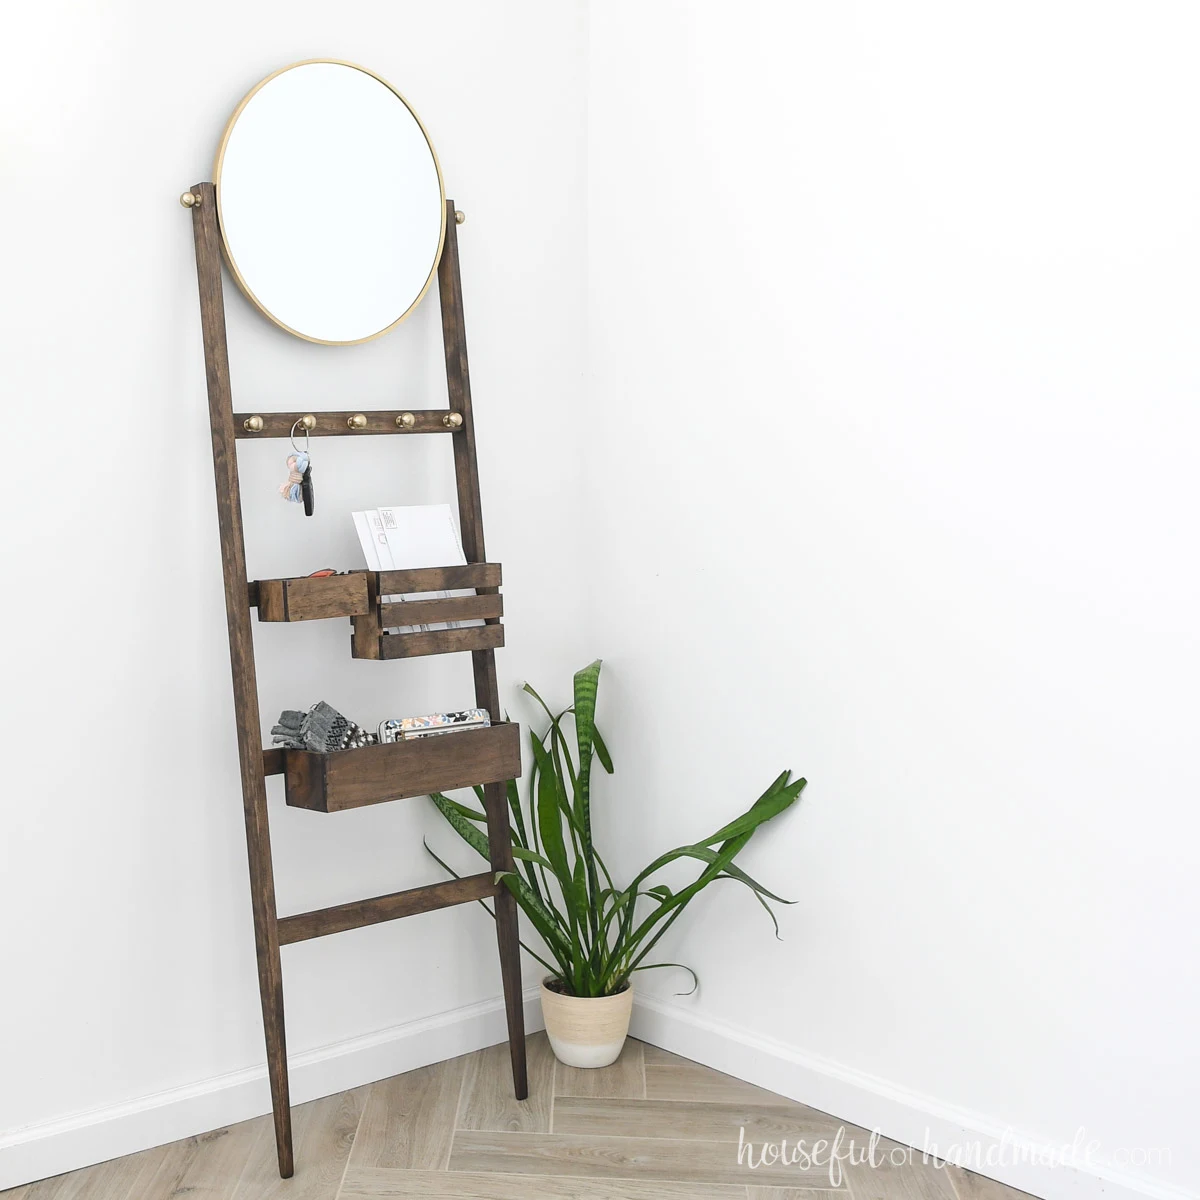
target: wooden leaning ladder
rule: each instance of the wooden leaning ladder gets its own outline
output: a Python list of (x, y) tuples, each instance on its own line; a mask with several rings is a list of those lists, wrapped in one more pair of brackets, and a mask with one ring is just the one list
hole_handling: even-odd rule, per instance
[[(321, 413), (309, 436), (444, 433), (452, 437), (462, 544), (469, 566), (418, 571), (357, 572), (321, 579), (302, 578), (250, 582), (247, 578), (236, 448), (238, 438), (287, 437), (303, 413), (245, 414), (233, 410), (224, 314), (220, 239), (214, 184), (205, 181), (192, 187), (192, 208), (221, 549), (260, 992), (280, 1176), (294, 1174), (280, 951), (282, 945), (478, 899), (493, 898), (515, 1094), (521, 1101), (528, 1096), (516, 903), (508, 889), (495, 885), (495, 872), (513, 870), (505, 781), (520, 775), (519, 728), (500, 719), (494, 648), (503, 644), (499, 567), (486, 561), (466, 345), (454, 203), (446, 202), (446, 231), (438, 278), (450, 411)], [(472, 656), (476, 702), (496, 723), (489, 729), (324, 755), (302, 751), (262, 749), (250, 608), (263, 620), (301, 620), (348, 616), (353, 621), (352, 655), (382, 660), (468, 649)], [(276, 910), (265, 776), (284, 774), (287, 804), (327, 812), (476, 784), (484, 785), (490, 870), (481, 874), (282, 918)], [(403, 623), (386, 600), (387, 595), (472, 587), (476, 596), (406, 603)], [(411, 625), (418, 615), (423, 624), (482, 618), (485, 624), (406, 634), (387, 634), (388, 626)]]

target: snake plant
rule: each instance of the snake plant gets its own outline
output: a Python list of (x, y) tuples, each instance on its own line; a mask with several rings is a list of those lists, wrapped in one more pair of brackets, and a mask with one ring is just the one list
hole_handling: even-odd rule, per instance
[[(699, 891), (717, 879), (731, 879), (748, 887), (779, 929), (770, 902), (791, 903), (769, 891), (733, 863), (759, 826), (785, 810), (796, 800), (807, 781), (784, 770), (745, 812), (707, 837), (662, 853), (624, 887), (618, 887), (592, 840), (591, 787), (593, 759), (611, 774), (612, 760), (594, 721), (601, 663), (597, 660), (574, 675), (574, 704), (556, 715), (529, 684), (524, 688), (543, 709), (549, 724), (543, 733), (530, 732), (532, 761), (523, 802), (515, 780), (506, 783), (515, 870), (496, 875), (510, 890), (542, 942), (541, 952), (521, 941), (527, 952), (546, 968), (568, 994), (584, 997), (608, 996), (626, 988), (634, 971), (681, 966), (698, 983), (695, 973), (681, 964), (644, 961)], [(488, 858), (485, 812), (436, 793), (429, 797), (453, 830), (482, 857)], [(701, 864), (695, 879), (676, 891), (653, 876), (676, 860), (693, 860)], [(438, 863), (456, 878), (458, 874), (430, 849)], [(475, 789), (482, 806), (483, 788)]]

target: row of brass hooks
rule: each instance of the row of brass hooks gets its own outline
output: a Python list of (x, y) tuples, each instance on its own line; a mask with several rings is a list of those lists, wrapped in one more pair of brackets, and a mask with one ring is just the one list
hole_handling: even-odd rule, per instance
[[(265, 426), (264, 417), (256, 414), (245, 418), (243, 426), (247, 433), (261, 433)], [(416, 418), (412, 412), (403, 412), (396, 416), (395, 421), (397, 428), (403, 431), (409, 431), (415, 428)], [(347, 418), (346, 424), (349, 429), (358, 431), (365, 430), (368, 424), (368, 419), (365, 413), (354, 413)], [(297, 419), (293, 426), (293, 435), (298, 427), (309, 433), (316, 427), (317, 421), (314, 415), (308, 414)], [(451, 412), (443, 416), (442, 423), (447, 429), (454, 430), (461, 428), (463, 421), (462, 414)]]

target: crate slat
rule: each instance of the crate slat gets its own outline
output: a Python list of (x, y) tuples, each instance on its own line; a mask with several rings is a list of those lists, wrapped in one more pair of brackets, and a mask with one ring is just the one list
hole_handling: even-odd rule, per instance
[(381, 605), (379, 623), (383, 628), (475, 619), (500, 618), (503, 614), (503, 598), (497, 594), (489, 595), (442, 598)]
[(501, 565), (493, 563), (476, 563), (472, 564), (408, 570), (382, 571), (378, 573), (378, 587), (380, 596), (387, 595), (473, 588), (497, 587), (501, 585)]
[(434, 631), (384, 635), (380, 639), (380, 658), (391, 660), (465, 651), (476, 651), (499, 648), (504, 645), (504, 628), (500, 623), (475, 627)]

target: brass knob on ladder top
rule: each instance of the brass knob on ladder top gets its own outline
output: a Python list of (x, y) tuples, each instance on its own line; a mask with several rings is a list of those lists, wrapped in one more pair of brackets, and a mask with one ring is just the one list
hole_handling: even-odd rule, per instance
[(461, 414), (453, 412), (443, 417), (443, 425), (450, 429), (455, 430), (460, 429), (463, 423), (463, 418)]
[(190, 191), (186, 191), (180, 197), (180, 204), (186, 208), (192, 208), (200, 205), (202, 198), (199, 194), (194, 193)]
[(245, 430), (250, 433), (258, 433), (262, 431), (264, 427), (264, 422), (262, 417), (258, 415), (253, 415), (245, 419), (243, 423)]
[(397, 415), (395, 422), (396, 426), (403, 430), (410, 430), (414, 428), (415, 424), (415, 416), (410, 411)]
[(347, 426), (352, 430), (362, 430), (366, 428), (367, 424), (367, 417), (361, 413), (356, 413), (347, 418)]
[(466, 220), (466, 216), (464, 212), (460, 210), (455, 210), (454, 216), (455, 222), (458, 226), (464, 224)]

